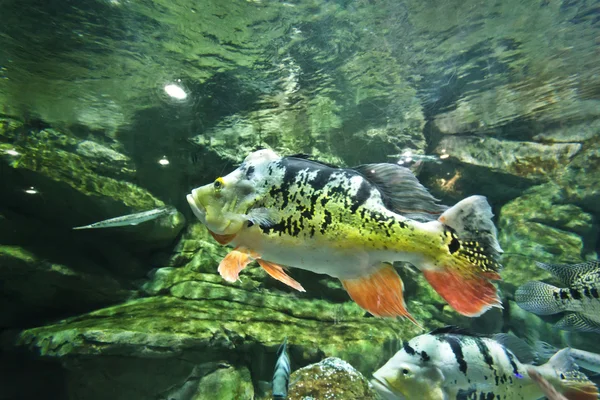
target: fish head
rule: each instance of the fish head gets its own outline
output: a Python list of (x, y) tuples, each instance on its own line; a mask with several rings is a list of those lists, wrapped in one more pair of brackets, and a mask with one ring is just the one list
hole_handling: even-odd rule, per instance
[(189, 204), (195, 216), (213, 233), (219, 235), (235, 235), (246, 226), (249, 210), (263, 197), (264, 185), (257, 185), (257, 174), (262, 173), (268, 163), (281, 158), (271, 150), (260, 150), (249, 154), (241, 165), (229, 174), (216, 178), (213, 182), (194, 189), (186, 197)]
[(421, 399), (424, 400), (443, 400), (445, 396), (441, 385), (444, 381), (444, 377), (442, 371), (431, 363), (421, 361), (418, 356), (412, 355), (401, 349), (395, 356), (390, 359), (387, 363), (373, 374), (374, 378), (371, 383), (380, 396), (387, 400)]

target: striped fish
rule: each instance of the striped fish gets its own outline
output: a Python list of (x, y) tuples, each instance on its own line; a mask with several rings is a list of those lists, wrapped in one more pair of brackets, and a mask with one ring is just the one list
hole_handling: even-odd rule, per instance
[(278, 356), (272, 381), (272, 395), (273, 399), (286, 399), (288, 391), (290, 374), (291, 372), (290, 360), (287, 351), (287, 337), (280, 347), (277, 353)]
[[(455, 400), (494, 400), (498, 399), (523, 400), (535, 400), (545, 395), (540, 387), (529, 375), (528, 370), (532, 369), (569, 400), (596, 400), (598, 395), (597, 387), (583, 374), (578, 371), (566, 349), (559, 351), (546, 364), (539, 366), (531, 365), (530, 351), (523, 351), (519, 348), (514, 352), (496, 339), (473, 335), (453, 327), (445, 327), (411, 339), (382, 367), (374, 373), (373, 386), (386, 399)], [(519, 354), (520, 360), (514, 353)]]
[(515, 299), (518, 305), (525, 310), (540, 315), (547, 315), (567, 312), (565, 316), (555, 324), (558, 329), (589, 332), (600, 332), (600, 262), (596, 261), (570, 265), (566, 264), (548, 264), (537, 262), (538, 266), (552, 273), (565, 285), (562, 289), (546, 283), (536, 281), (527, 283), (516, 290)]
[(232, 172), (192, 191), (187, 197), (191, 209), (219, 243), (232, 245), (234, 249), (221, 262), (218, 269), (223, 278), (232, 282), (237, 280), (242, 269), (255, 259), (271, 276), (300, 291), (304, 288), (286, 273), (282, 267), (294, 267), (339, 278), (354, 302), (377, 317), (405, 317), (416, 323), (405, 307), (402, 281), (390, 263), (397, 261), (407, 261), (419, 268), (429, 283), (455, 310), (466, 316), (477, 316), (494, 306), (501, 306), (492, 280), (500, 279), (498, 259), (501, 250), (498, 244), (490, 206), (483, 196), (468, 197), (451, 208), (440, 206), (409, 170), (394, 164), (371, 164), (347, 169), (337, 168), (296, 156), (281, 157), (270, 150), (260, 150), (248, 155), (242, 164)]

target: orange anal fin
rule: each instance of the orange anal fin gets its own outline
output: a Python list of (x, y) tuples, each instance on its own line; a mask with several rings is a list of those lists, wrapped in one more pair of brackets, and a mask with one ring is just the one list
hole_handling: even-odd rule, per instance
[(289, 286), (301, 292), (305, 292), (305, 289), (295, 280), (285, 273), (282, 267), (278, 265), (271, 262), (260, 259), (256, 260), (262, 268), (272, 277)]
[(209, 230), (209, 232), (212, 236), (219, 244), (223, 245), (227, 244), (232, 241), (235, 237), (236, 236), (235, 234), (223, 235), (217, 234)]
[(245, 268), (248, 264), (256, 258), (256, 255), (241, 247), (240, 249), (235, 249), (228, 253), (220, 263), (218, 269), (219, 274), (227, 281), (234, 282), (238, 280), (239, 272)]
[(453, 270), (448, 268), (441, 270), (424, 270), (423, 273), (428, 282), (436, 291), (439, 295), (447, 301), (449, 305), (459, 313), (466, 316), (473, 317), (479, 316), (492, 307), (501, 307), (501, 302), (497, 295), (496, 287), (488, 280), (498, 278), (497, 274), (465, 275)]
[(380, 317), (396, 317), (398, 316), (407, 318), (416, 325), (422, 328), (410, 314), (406, 308), (403, 296), (404, 285), (401, 279), (392, 266), (388, 264), (383, 264), (379, 270), (370, 275), (355, 279), (341, 280), (344, 287), (352, 299), (361, 307), (373, 315)]

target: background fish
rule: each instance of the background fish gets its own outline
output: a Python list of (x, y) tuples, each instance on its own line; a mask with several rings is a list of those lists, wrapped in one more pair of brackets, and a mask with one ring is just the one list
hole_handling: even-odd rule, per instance
[(286, 399), (288, 391), (290, 374), (291, 372), (290, 360), (287, 351), (287, 337), (278, 350), (278, 358), (275, 367), (272, 383), (272, 387), (273, 399)]
[(151, 210), (112, 218), (88, 225), (71, 228), (74, 230), (87, 229), (109, 228), (127, 226), (135, 225), (169, 215), (176, 213), (178, 211), (173, 207), (162, 207)]
[(486, 399), (534, 400), (543, 396), (544, 392), (530, 377), (527, 370), (532, 369), (553, 386), (568, 399), (589, 400), (596, 400), (598, 395), (597, 387), (584, 374), (580, 373), (565, 349), (558, 352), (546, 364), (539, 366), (530, 366), (532, 351), (522, 351), (521, 344), (514, 352), (496, 339), (473, 335), (453, 327), (445, 327), (424, 335), (420, 335), (403, 344), (403, 348), (394, 355), (386, 364), (374, 373), (373, 387), (387, 399), (451, 400)]
[(501, 251), (497, 241), (490, 208), (484, 197), (472, 196), (449, 208), (439, 205), (409, 170), (394, 164), (371, 164), (349, 169), (338, 168), (297, 157), (281, 157), (269, 150), (261, 150), (248, 155), (240, 167), (210, 184), (195, 189), (186, 197), (194, 213), (207, 227), (216, 240), (235, 247), (218, 266), (223, 279), (234, 282), (245, 265), (255, 260), (273, 277), (300, 291), (304, 291), (301, 285), (285, 273), (282, 266), (295, 267), (339, 278), (352, 299), (373, 315), (385, 317), (404, 316), (416, 323), (404, 305), (402, 281), (390, 263), (394, 261), (407, 261), (418, 267), (435, 290), (457, 311), (467, 316), (477, 316), (491, 307), (501, 305), (491, 279), (499, 279), (497, 259)]
[(567, 330), (595, 332), (600, 332), (600, 264), (597, 260), (585, 263), (571, 265), (565, 264), (548, 264), (537, 262), (538, 266), (550, 272), (558, 278), (566, 287), (559, 288), (549, 284), (536, 281), (527, 283), (516, 290), (515, 294), (515, 300), (520, 307), (526, 310), (539, 315), (549, 315), (567, 311), (570, 312), (556, 324), (557, 328)]

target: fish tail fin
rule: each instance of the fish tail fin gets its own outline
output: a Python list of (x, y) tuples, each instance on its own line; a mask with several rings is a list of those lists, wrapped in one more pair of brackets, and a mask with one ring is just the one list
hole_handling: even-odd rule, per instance
[(407, 318), (421, 329), (423, 329), (421, 325), (413, 318), (411, 314), (407, 311), (403, 296), (404, 284), (392, 265), (383, 263), (381, 268), (370, 275), (354, 279), (350, 279), (342, 280), (342, 284), (352, 299), (361, 307), (375, 316), (382, 317), (403, 317)]
[(525, 310), (538, 315), (549, 315), (558, 313), (565, 310), (565, 305), (556, 297), (560, 297), (560, 289), (549, 284), (537, 281), (532, 281), (520, 286), (515, 293), (515, 300), (520, 307)]
[(569, 400), (597, 400), (599, 394), (597, 386), (584, 374), (578, 371), (578, 367), (570, 354), (570, 349), (566, 348), (559, 351), (544, 365), (538, 367), (538, 371), (550, 382)]
[(444, 257), (437, 260), (431, 265), (425, 265), (422, 269), (425, 277), (435, 290), (459, 313), (471, 317), (479, 316), (492, 307), (501, 307), (501, 302), (497, 294), (496, 287), (489, 281), (501, 279), (498, 273), (500, 266), (498, 260), (502, 251), (497, 240), (497, 232), (492, 220), (493, 214), (485, 196), (470, 196), (444, 212), (438, 220), (441, 224), (448, 252)]

